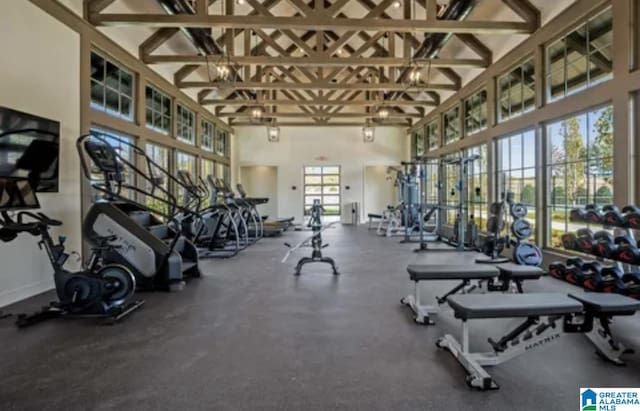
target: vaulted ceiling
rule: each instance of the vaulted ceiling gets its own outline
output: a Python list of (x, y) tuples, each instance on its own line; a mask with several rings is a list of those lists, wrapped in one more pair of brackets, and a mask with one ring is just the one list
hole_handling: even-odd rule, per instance
[(572, 2), (567, 0), (214, 0), (84, 0), (85, 18), (114, 38), (137, 37), (139, 58), (156, 69), (173, 72), (174, 83), (234, 125), (270, 123), (276, 121), (280, 124), (382, 124), (408, 126), (423, 116)]

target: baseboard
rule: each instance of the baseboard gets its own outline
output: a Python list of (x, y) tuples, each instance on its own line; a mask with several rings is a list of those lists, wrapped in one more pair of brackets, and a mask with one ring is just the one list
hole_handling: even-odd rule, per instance
[(51, 283), (51, 279), (48, 279), (13, 289), (0, 292), (0, 307), (3, 307), (47, 291), (53, 289), (53, 284)]

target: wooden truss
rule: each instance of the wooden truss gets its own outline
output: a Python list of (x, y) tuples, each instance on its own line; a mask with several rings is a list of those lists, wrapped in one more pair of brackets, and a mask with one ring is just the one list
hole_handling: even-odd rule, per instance
[[(86, 19), (96, 26), (141, 26), (158, 28), (139, 48), (139, 58), (147, 64), (182, 63), (182, 67), (175, 72), (174, 81), (179, 88), (197, 89), (200, 104), (214, 106), (218, 116), (228, 118), (230, 124), (244, 124), (259, 107), (262, 121), (271, 121), (276, 118), (312, 119), (313, 124), (326, 125), (334, 119), (370, 119), (381, 124), (411, 125), (412, 119), (424, 117), (425, 109), (440, 104), (440, 92), (455, 92), (461, 88), (461, 80), (455, 69), (466, 68), (483, 69), (492, 63), (492, 53), (474, 34), (530, 34), (540, 26), (540, 12), (527, 0), (501, 0), (519, 16), (519, 21), (446, 20), (439, 18), (440, 9), (435, 0), (245, 0), (247, 12), (238, 12), (234, 0), (190, 0), (189, 12), (180, 14), (109, 13), (104, 10), (117, 0), (84, 0)], [(221, 52), (214, 54), (156, 53), (161, 47), (179, 32), (191, 28), (217, 28), (223, 33), (213, 40)], [(472, 58), (422, 58), (415, 54), (422, 44), (422, 33), (451, 33), (478, 57)], [(228, 66), (231, 78), (217, 77), (215, 68), (224, 65)], [(389, 10), (401, 6), (400, 17)], [(280, 107), (292, 107), (298, 111), (281, 111)], [(436, 73), (440, 74), (438, 81), (431, 79)], [(219, 2), (222, 7), (212, 7)]]

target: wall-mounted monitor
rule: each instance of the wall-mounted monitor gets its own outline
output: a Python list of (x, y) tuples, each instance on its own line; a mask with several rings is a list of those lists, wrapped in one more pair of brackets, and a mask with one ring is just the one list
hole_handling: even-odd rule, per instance
[(23, 178), (28, 178), (35, 190), (39, 192), (57, 192), (59, 184), (59, 147), (60, 123), (55, 121), (4, 107), (0, 107), (0, 177)]

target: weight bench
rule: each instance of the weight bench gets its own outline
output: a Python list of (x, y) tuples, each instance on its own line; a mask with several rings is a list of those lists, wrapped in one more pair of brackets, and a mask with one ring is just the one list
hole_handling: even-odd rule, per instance
[[(524, 266), (511, 263), (495, 265), (479, 265), (475, 264), (467, 265), (409, 265), (407, 268), (410, 278), (414, 283), (414, 293), (402, 299), (401, 303), (410, 307), (414, 313), (414, 319), (416, 323), (430, 325), (435, 324), (430, 318), (430, 314), (437, 314), (439, 310), (435, 305), (422, 305), (419, 286), (419, 282), (424, 281), (449, 280), (459, 280), (459, 284), (440, 297), (435, 297), (438, 305), (444, 304), (451, 295), (459, 293), (469, 293), (476, 290), (480, 291), (484, 288), (488, 291), (506, 292), (515, 287), (515, 291), (522, 293), (523, 289), (522, 285), (523, 281), (538, 279), (543, 275), (543, 270), (538, 267)], [(472, 285), (471, 281), (478, 281)]]
[(368, 230), (372, 230), (376, 228), (372, 227), (372, 224), (374, 220), (382, 220), (384, 215), (380, 214), (369, 213), (368, 216)]
[[(572, 294), (568, 295), (556, 293), (528, 293), (530, 294), (492, 295), (458, 295), (448, 298), (448, 304), (454, 309), (455, 317), (462, 320), (462, 341), (458, 342), (454, 337), (448, 334), (438, 340), (436, 345), (450, 352), (467, 372), (466, 382), (470, 387), (486, 390), (500, 388), (483, 367), (498, 365), (521, 354), (546, 345), (564, 335), (574, 333), (582, 333), (591, 341), (600, 357), (619, 365), (625, 365), (620, 356), (633, 352), (614, 339), (609, 326), (614, 316), (625, 315), (633, 315), (640, 307), (640, 302), (625, 296), (614, 294), (591, 293), (576, 295)], [(482, 353), (471, 352), (469, 346), (470, 334), (469, 319), (527, 318), (524, 322), (497, 341), (488, 339), (493, 351)]]

